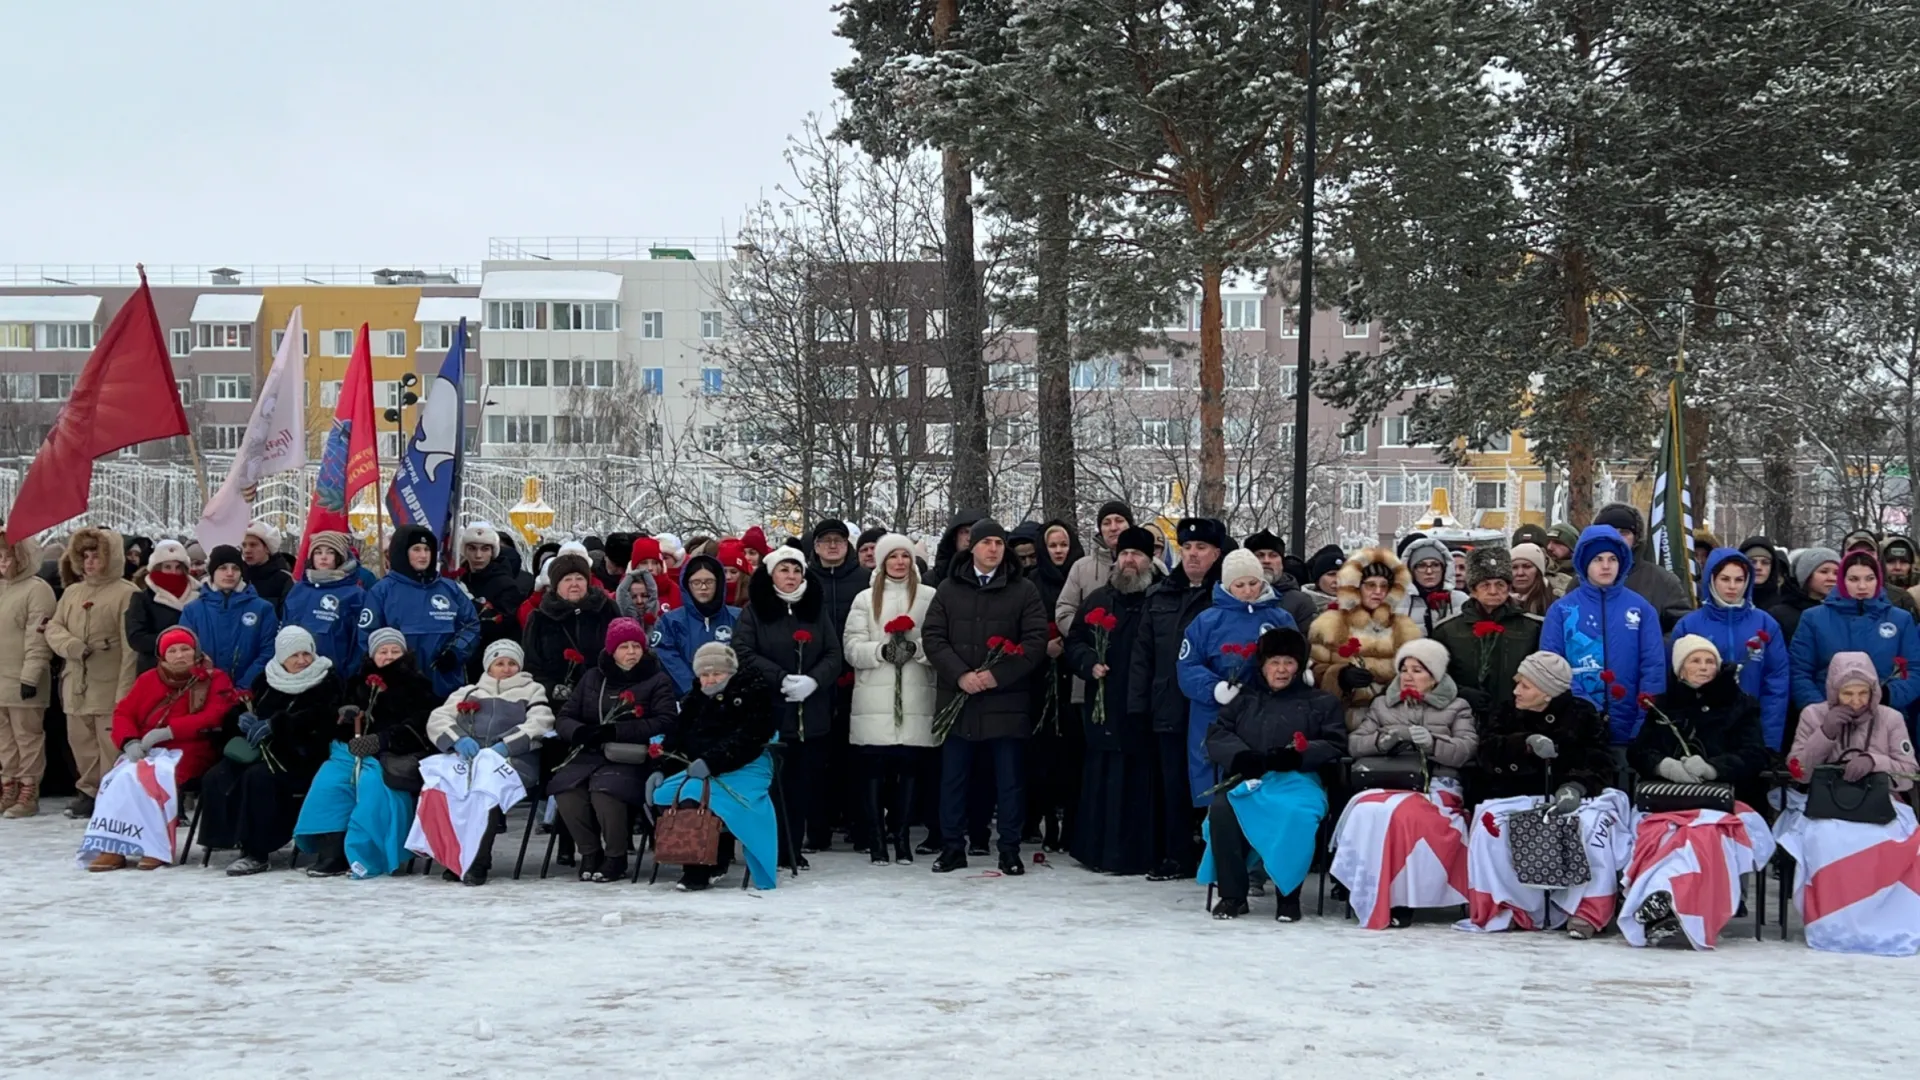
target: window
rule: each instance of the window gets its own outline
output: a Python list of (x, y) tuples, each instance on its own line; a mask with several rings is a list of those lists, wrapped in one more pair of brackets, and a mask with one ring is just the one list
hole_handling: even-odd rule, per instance
[(1142, 390), (1167, 390), (1173, 388), (1172, 362), (1168, 361), (1145, 364), (1142, 369), (1141, 386)]
[(1230, 297), (1223, 300), (1223, 325), (1226, 330), (1261, 330), (1261, 297)]
[(860, 369), (852, 366), (825, 366), (821, 370), (824, 397), (840, 399), (857, 399), (860, 395)]
[(1259, 359), (1255, 357), (1236, 357), (1227, 359), (1224, 364), (1224, 386), (1230, 389), (1257, 389), (1259, 385)]
[(1262, 500), (1263, 490), (1261, 482), (1256, 478), (1236, 474), (1227, 478), (1229, 493), (1228, 500), (1230, 505), (1243, 506), (1259, 504)]
[(552, 302), (550, 328), (562, 331), (614, 331), (618, 329), (617, 318), (617, 305), (611, 302)]
[(925, 381), (925, 396), (930, 399), (943, 398), (949, 396), (949, 384), (948, 369), (940, 366), (930, 366), (925, 369), (924, 377)]
[(874, 340), (885, 342), (906, 342), (909, 337), (909, 310), (903, 309), (874, 309), (869, 312), (870, 334)]
[(846, 342), (854, 340), (857, 324), (857, 313), (850, 309), (823, 309), (818, 315), (816, 332), (820, 341)]
[(1269, 444), (1290, 451), (1294, 447), (1295, 425), (1291, 423), (1282, 423), (1280, 424), (1272, 425), (1270, 429), (1273, 435), (1273, 442)]
[[(191, 328), (181, 328), (168, 330), (169, 354), (173, 357), (183, 357), (188, 355), (193, 347), (193, 333)], [(282, 332), (276, 332), (276, 348), (277, 346), (277, 335)], [(5, 327), (0, 327), (0, 331), (4, 331)], [(0, 338), (4, 338), (4, 334), (0, 334)]]
[(38, 398), (38, 381), (35, 375), (27, 373), (0, 375), (0, 394), (8, 401), (30, 401)]
[(1384, 418), (1382, 446), (1395, 448), (1411, 446), (1408, 435), (1408, 422), (1405, 415)]
[(547, 360), (524, 358), (518, 359), (493, 357), (488, 359), (489, 383), (495, 386), (520, 387), (547, 386)]
[(245, 425), (228, 424), (226, 425), (203, 425), (200, 430), (200, 443), (202, 452), (233, 452), (239, 449), (244, 439)]
[(480, 392), (481, 387), (479, 372), (471, 368), (463, 372), (462, 383), (463, 402), (467, 404), (476, 404), (481, 401)]
[(614, 362), (610, 360), (575, 360), (553, 360), (553, 385), (557, 387), (610, 388), (614, 385)]
[(722, 368), (716, 367), (703, 367), (701, 371), (702, 385), (702, 392), (709, 395), (721, 395), (724, 391), (724, 384)]
[(499, 330), (542, 330), (547, 328), (548, 305), (544, 302), (534, 301), (489, 301), (487, 305), (487, 328)]
[(1224, 441), (1228, 447), (1240, 447), (1254, 444), (1258, 433), (1258, 423), (1252, 416), (1228, 416), (1224, 418), (1223, 429)]
[(946, 311), (942, 309), (927, 309), (924, 315), (924, 338), (929, 341), (944, 339), (946, 335)]
[(323, 332), (323, 356), (339, 357), (349, 356), (353, 353), (355, 334), (352, 329), (336, 329)]
[(378, 432), (377, 456), (382, 460), (398, 460), (401, 448), (401, 437), (399, 432)]
[(197, 325), (197, 347), (204, 349), (252, 349), (252, 326), (248, 324), (215, 324), (203, 323)]
[(928, 423), (925, 430), (925, 452), (930, 455), (944, 456), (951, 454), (952, 423)]
[(26, 350), (32, 348), (32, 325), (25, 323), (12, 323), (8, 324), (0, 324), (0, 349), (13, 350)]
[(75, 379), (75, 375), (67, 374), (42, 373), (38, 375), (37, 396), (42, 401), (65, 401), (70, 397)]
[(39, 323), (40, 338), (39, 347), (44, 350), (90, 350), (95, 344), (95, 326), (90, 323)]
[(642, 313), (641, 337), (646, 340), (660, 340), (664, 338), (664, 311), (647, 311)]
[(1072, 390), (1082, 391), (1117, 388), (1119, 384), (1119, 362), (1113, 358), (1099, 358), (1073, 363), (1070, 374)]
[(448, 323), (428, 323), (420, 325), (422, 334), (420, 346), (422, 350), (434, 349), (445, 350), (452, 347), (457, 325)]
[(1026, 446), (1032, 433), (1032, 422), (1010, 417), (994, 420), (990, 427), (989, 437), (990, 447), (997, 449), (1014, 449)]
[(1174, 501), (1174, 480), (1155, 478), (1137, 481), (1135, 485), (1135, 503), (1137, 508), (1143, 511), (1159, 511), (1170, 507)]
[(1507, 508), (1507, 485), (1503, 482), (1475, 482), (1474, 487), (1474, 509), (1479, 510), (1498, 510)]
[(722, 323), (722, 312), (715, 310), (704, 310), (699, 313), (700, 321), (700, 336), (705, 340), (714, 340), (721, 337)]
[(1281, 389), (1283, 398), (1290, 400), (1296, 399), (1298, 391), (1298, 368), (1290, 366), (1280, 369)]
[(1141, 419), (1140, 424), (1140, 432), (1137, 445), (1145, 447), (1164, 448), (1183, 447), (1187, 445), (1190, 426), (1186, 421), (1175, 419)]
[(1351, 511), (1357, 511), (1365, 509), (1367, 502), (1367, 484), (1363, 481), (1342, 482), (1341, 489), (1341, 509)]
[(911, 397), (911, 367), (904, 365), (896, 365), (892, 367), (891, 396), (902, 399)]
[(642, 369), (642, 388), (645, 393), (655, 395), (660, 395), (664, 393), (664, 369), (656, 367)]
[(384, 348), (380, 355), (388, 357), (403, 357), (407, 355), (406, 340), (407, 336), (405, 330), (385, 330), (382, 335)]
[[(286, 331), (282, 329), (271, 331), (271, 351), (277, 355), (285, 337)], [(301, 356), (310, 356), (308, 332), (303, 330), (301, 336)]]
[(1281, 304), (1278, 308), (1280, 319), (1280, 337), (1285, 338), (1297, 339), (1299, 335), (1299, 322), (1297, 308), (1289, 304)]
[(1033, 365), (1009, 362), (990, 364), (990, 387), (997, 390), (1020, 391), (1033, 391), (1037, 383), (1037, 374)]
[(596, 418), (564, 415), (553, 416), (554, 443), (572, 445), (588, 445), (608, 441), (601, 437), (601, 425), (596, 425)]
[(717, 424), (702, 425), (698, 428), (697, 441), (698, 448), (703, 451), (711, 453), (718, 453), (725, 449), (725, 425)]
[(1383, 488), (1382, 503), (1424, 506), (1430, 504), (1435, 487), (1445, 485), (1444, 474), (1425, 473), (1392, 474), (1383, 478)]
[(328, 408), (332, 408), (338, 405), (343, 385), (341, 380), (331, 380), (320, 382), (320, 406)]
[(1511, 452), (1511, 432), (1501, 432), (1487, 438), (1478, 449), (1488, 452), (1504, 453)]
[(176, 391), (182, 404), (190, 404), (194, 399), (192, 391), (193, 379), (175, 379)]
[(1370, 324), (1365, 322), (1359, 323), (1349, 323), (1343, 318), (1341, 322), (1342, 336), (1348, 339), (1364, 339), (1370, 336)]
[(498, 415), (488, 416), (488, 439), (489, 443), (512, 444), (543, 444), (547, 442), (547, 416)]
[(1341, 445), (1343, 453), (1355, 454), (1364, 453), (1368, 450), (1368, 430), (1365, 425), (1350, 428), (1342, 434)]

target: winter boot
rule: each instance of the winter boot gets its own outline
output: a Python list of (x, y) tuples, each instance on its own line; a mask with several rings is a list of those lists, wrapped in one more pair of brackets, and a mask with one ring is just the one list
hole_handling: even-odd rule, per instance
[(1395, 907), (1390, 909), (1390, 917), (1388, 927), (1397, 929), (1405, 928), (1411, 925), (1413, 921), (1413, 909), (1406, 907)]
[(1570, 917), (1566, 925), (1566, 930), (1569, 937), (1575, 940), (1589, 940), (1599, 935), (1600, 929), (1581, 917)]
[(1660, 891), (1649, 895), (1635, 914), (1635, 920), (1645, 928), (1647, 946), (1658, 947), (1678, 937), (1684, 938), (1684, 932), (1673, 909), (1671, 893)]
[(1217, 920), (1230, 920), (1248, 914), (1250, 910), (1248, 902), (1244, 899), (1230, 899), (1223, 896), (1216, 903), (1212, 911), (1213, 918)]
[(1187, 879), (1195, 876), (1194, 872), (1185, 869), (1179, 861), (1172, 859), (1163, 859), (1145, 878), (1150, 882), (1160, 882)]
[(882, 807), (882, 782), (879, 777), (869, 778), (866, 785), (864, 811), (866, 818), (867, 840), (855, 850), (866, 850), (870, 855), (870, 863), (877, 865), (889, 865), (889, 857), (884, 828), (885, 824)]
[(1021, 860), (1020, 852), (1016, 849), (1001, 851), (998, 860), (998, 867), (1003, 876), (1024, 876), (1025, 870)]
[(10, 806), (0, 816), (9, 819), (18, 819), (36, 816), (39, 811), (39, 784), (32, 780), (23, 780), (16, 801)]
[(118, 853), (102, 852), (95, 857), (87, 866), (88, 872), (97, 873), (124, 869), (128, 864), (126, 857)]
[(225, 872), (227, 876), (236, 877), (250, 876), (268, 870), (270, 865), (267, 859), (244, 854), (227, 867)]
[(8, 779), (0, 782), (0, 816), (4, 816), (4, 811), (11, 809), (18, 799), (20, 788), (20, 781)]
[(1296, 923), (1302, 919), (1301, 894), (1301, 889), (1297, 887), (1294, 891), (1279, 896), (1276, 914), (1276, 920), (1285, 923)]
[(143, 871), (151, 871), (159, 869), (168, 865), (167, 863), (157, 858), (151, 857), (142, 857), (136, 865), (137, 869)]
[(1050, 853), (1058, 853), (1063, 850), (1062, 841), (1062, 822), (1060, 816), (1057, 812), (1050, 812), (1043, 820), (1041, 845), (1044, 851)]
[(711, 867), (700, 865), (690, 865), (683, 868), (682, 875), (675, 887), (678, 891), (689, 892), (704, 891), (710, 887), (712, 878)]
[(470, 867), (460, 879), (463, 884), (470, 887), (478, 887), (486, 884), (490, 873), (490, 864), (477, 864)]
[(624, 881), (627, 875), (627, 861), (625, 856), (609, 856), (602, 859), (591, 880), (603, 883), (616, 883)]
[(345, 832), (322, 833), (315, 836), (316, 852), (315, 862), (306, 872), (308, 877), (321, 878), (342, 876), (349, 872), (350, 866), (344, 854)]
[(968, 864), (967, 856), (963, 850), (943, 850), (935, 861), (932, 868), (933, 872), (937, 874), (943, 874), (967, 868)]
[(600, 881), (604, 879), (599, 876), (604, 863), (604, 855), (583, 855), (580, 860), (578, 879), (582, 881)]
[(915, 851), (911, 842), (909, 822), (915, 794), (915, 781), (911, 771), (902, 771), (896, 780), (891, 823), (895, 829), (892, 838), (894, 849), (893, 862), (900, 864), (913, 864)]
[(68, 803), (64, 812), (64, 816), (71, 819), (89, 819), (94, 811), (95, 803), (94, 798), (82, 792), (77, 794)]

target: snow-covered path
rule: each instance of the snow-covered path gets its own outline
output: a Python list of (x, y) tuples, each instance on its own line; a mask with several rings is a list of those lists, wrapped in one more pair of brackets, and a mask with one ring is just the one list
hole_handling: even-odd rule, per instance
[(815, 870), (771, 893), (676, 894), (664, 880), (654, 887), (505, 878), (475, 890), (417, 876), (373, 882), (323, 881), (284, 871), (231, 881), (214, 865), (90, 876), (73, 868), (81, 823), (49, 817), (0, 824), (0, 1076), (436, 1077), (633, 1076), (777, 1077), (1014, 1076), (1562, 1077), (1892, 1075), (1906, 1060), (1898, 1039), (1920, 998), (1920, 967), (1911, 961), (1817, 954), (1795, 941), (1755, 943), (1743, 921), (1713, 954), (1628, 949), (1617, 935), (1585, 944), (1554, 935), (1472, 936), (1436, 924), (1372, 934), (1328, 914), (1305, 924), (1275, 924), (1269, 898), (1254, 898), (1254, 917), (1219, 924), (1202, 914), (1202, 888), (1095, 876), (1067, 863), (1017, 879), (929, 874), (928, 863), (879, 868), (846, 851), (814, 857)]

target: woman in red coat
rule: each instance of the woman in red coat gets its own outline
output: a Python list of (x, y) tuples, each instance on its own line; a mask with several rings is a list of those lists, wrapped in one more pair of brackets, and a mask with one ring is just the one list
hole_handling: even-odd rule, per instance
[(139, 675), (125, 697), (114, 708), (112, 731), (114, 744), (135, 761), (154, 748), (177, 749), (183, 753), (174, 776), (181, 785), (204, 774), (221, 757), (221, 748), (215, 741), (229, 712), (239, 703), (230, 677), (207, 662), (192, 631), (177, 626), (162, 633), (157, 644), (159, 665)]

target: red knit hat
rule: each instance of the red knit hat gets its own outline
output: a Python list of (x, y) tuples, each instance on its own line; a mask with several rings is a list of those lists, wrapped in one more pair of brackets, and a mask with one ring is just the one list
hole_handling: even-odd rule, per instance
[(162, 658), (170, 648), (176, 645), (188, 645), (193, 647), (198, 651), (198, 641), (196, 635), (189, 629), (177, 625), (162, 632), (157, 641), (157, 655)]
[(720, 541), (717, 551), (717, 561), (725, 568), (735, 569), (742, 574), (750, 574), (752, 569), (745, 556), (746, 546), (742, 539), (727, 538)]
[(663, 561), (661, 545), (655, 537), (639, 537), (634, 540), (630, 558), (629, 569), (638, 568), (642, 562), (650, 561)]
[(622, 644), (630, 641), (639, 643), (644, 647), (647, 643), (647, 634), (635, 619), (628, 617), (619, 617), (610, 622), (605, 635), (604, 650), (610, 654)]
[(745, 549), (754, 551), (764, 558), (772, 550), (761, 527), (756, 525), (749, 528), (742, 535), (741, 542)]

